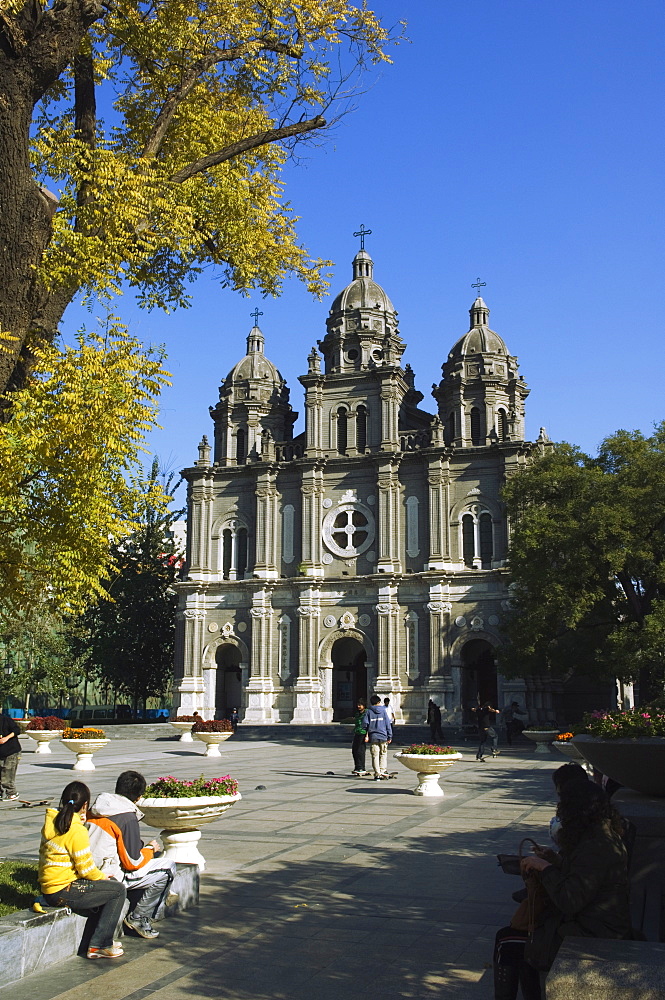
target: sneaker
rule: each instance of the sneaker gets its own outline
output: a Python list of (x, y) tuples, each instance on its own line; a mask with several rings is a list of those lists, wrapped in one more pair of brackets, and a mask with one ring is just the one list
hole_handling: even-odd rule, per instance
[(15, 800), (19, 798), (18, 793), (13, 793), (15, 794), (10, 794), (6, 796), (6, 800), (8, 801)]
[(126, 927), (145, 939), (153, 939), (159, 936), (159, 932), (153, 928), (149, 918), (140, 916), (130, 912), (124, 919), (123, 923)]
[(358, 770), (354, 770), (350, 773), (355, 776), (359, 776), (364, 772), (362, 772)]
[(485, 762), (485, 758), (481, 756), (482, 757), (477, 757), (476, 760), (480, 762)]
[(114, 943), (111, 947), (104, 948), (92, 947), (88, 948), (86, 957), (89, 959), (94, 959), (105, 958), (109, 959), (122, 957), (121, 956), (125, 953), (122, 947)]
[(500, 753), (499, 749), (494, 751), (492, 751), (492, 757), (495, 757), (499, 755)]

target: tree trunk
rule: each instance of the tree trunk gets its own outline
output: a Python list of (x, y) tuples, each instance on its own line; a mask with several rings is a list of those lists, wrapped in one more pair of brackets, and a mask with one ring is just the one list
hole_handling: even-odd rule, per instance
[(0, 353), (0, 391), (15, 388), (20, 379), (23, 366), (29, 362), (29, 335), (34, 325), (34, 318), (45, 303), (45, 290), (38, 277), (37, 270), (51, 235), (51, 210), (32, 175), (29, 159), (29, 132), (32, 114), (32, 104), (29, 82), (20, 68), (3, 61), (0, 65), (0, 175), (0, 329), (2, 333), (2, 349)]

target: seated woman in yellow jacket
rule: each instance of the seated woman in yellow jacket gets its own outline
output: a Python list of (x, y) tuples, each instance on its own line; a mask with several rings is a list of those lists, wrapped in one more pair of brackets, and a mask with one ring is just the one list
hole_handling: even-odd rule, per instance
[(123, 948), (114, 943), (113, 935), (121, 914), (126, 897), (124, 884), (106, 876), (96, 867), (91, 854), (85, 819), (90, 800), (90, 791), (83, 782), (73, 781), (63, 791), (58, 810), (51, 808), (46, 810), (40, 850), (39, 878), (42, 894), (47, 905), (53, 907), (69, 907), (73, 912), (87, 916), (93, 908), (100, 908), (99, 919), (90, 941), (87, 957), (91, 959), (121, 957)]

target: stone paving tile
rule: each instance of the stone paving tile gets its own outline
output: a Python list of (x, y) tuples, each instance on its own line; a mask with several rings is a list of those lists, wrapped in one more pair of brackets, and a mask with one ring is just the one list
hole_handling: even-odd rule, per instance
[[(99, 767), (87, 780), (94, 794), (110, 785), (128, 758), (151, 779), (165, 773), (183, 777), (232, 773), (240, 780), (244, 799), (220, 820), (204, 829), (201, 846), (208, 862), (200, 908), (162, 925), (158, 942), (127, 941), (125, 957), (111, 967), (76, 959), (0, 991), (15, 1000), (80, 1000), (82, 989), (106, 1000), (191, 1000), (206, 997), (234, 1000), (366, 1000), (368, 979), (382, 1000), (487, 1000), (492, 995), (491, 974), (486, 968), (496, 928), (505, 924), (513, 907), (510, 894), (519, 883), (502, 875), (492, 856), (500, 850), (515, 850), (522, 835), (534, 834), (543, 841), (553, 808), (550, 773), (559, 765), (558, 757), (536, 759), (524, 753), (503, 756), (484, 768), (474, 762), (475, 747), (462, 747), (467, 758), (441, 782), (447, 793), (443, 799), (427, 801), (413, 796), (414, 777), (404, 770), (394, 782), (376, 783), (350, 777), (350, 750), (342, 745), (282, 746), (276, 742), (232, 744), (219, 761), (173, 743), (135, 740), (99, 754)], [(50, 761), (32, 761), (34, 754), (25, 753), (19, 774), (21, 794), (29, 798), (56, 796), (70, 777), (71, 754), (59, 749)], [(14, 809), (14, 803), (0, 804), (0, 851), (36, 855), (43, 809)]]

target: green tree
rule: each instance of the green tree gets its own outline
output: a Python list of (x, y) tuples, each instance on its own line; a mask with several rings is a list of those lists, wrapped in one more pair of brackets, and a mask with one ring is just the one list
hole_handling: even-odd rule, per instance
[(641, 679), (643, 697), (662, 689), (665, 672), (665, 423), (659, 424), (651, 437), (621, 430), (604, 440), (595, 458), (566, 443), (553, 446), (509, 480), (503, 491), (512, 528), (509, 563), (512, 586), (511, 608), (502, 670), (514, 674), (548, 669), (561, 675), (570, 671), (609, 678)]
[(293, 142), (332, 123), (323, 118), (333, 101), (354, 91), (353, 72), (368, 63), (386, 60), (385, 48), (390, 36), (370, 9), (340, 0), (87, 0), (0, 0), (0, 323), (5, 351), (0, 353), (0, 391), (21, 385), (30, 365), (33, 342), (52, 341), (65, 308), (79, 291), (110, 296), (124, 284), (135, 289), (143, 305), (169, 307), (186, 301), (185, 284), (204, 267), (213, 265), (225, 286), (276, 293), (284, 275), (299, 275), (316, 294), (323, 289), (322, 260), (312, 260), (297, 242), (294, 217), (283, 197), (282, 166)]
[[(160, 477), (156, 459), (147, 478), (147, 501), (143, 521), (131, 535), (111, 547), (115, 570), (102, 595), (74, 624), (74, 648), (87, 666), (88, 672), (136, 706), (144, 706), (147, 698), (165, 694), (169, 689), (172, 673), (177, 598), (172, 588), (178, 574), (183, 554), (178, 552), (172, 533), (173, 523), (183, 512), (152, 505), (149, 500)], [(164, 484), (164, 492), (173, 499), (173, 476), (168, 476)]]
[(51, 705), (55, 704), (61, 692), (65, 687), (71, 661), (66, 631), (61, 618), (54, 614), (48, 601), (43, 601), (17, 613), (10, 624), (5, 624), (0, 633), (0, 643), (2, 662), (2, 675), (1, 679), (3, 700), (13, 697), (21, 702), (25, 710), (29, 709), (31, 701), (37, 695), (46, 695)]

